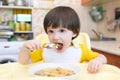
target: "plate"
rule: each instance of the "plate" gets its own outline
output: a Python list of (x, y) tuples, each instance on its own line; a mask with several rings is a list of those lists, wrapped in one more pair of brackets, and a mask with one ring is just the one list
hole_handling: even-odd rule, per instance
[[(51, 69), (52, 68), (53, 69), (53, 68), (56, 69), (56, 68), (67, 69), (67, 70), (73, 71), (75, 73), (71, 75), (68, 76), (57, 76), (57, 78), (62, 78), (62, 79), (76, 80), (76, 79), (80, 75), (80, 67), (74, 64), (66, 64), (66, 63), (41, 63), (41, 64), (38, 64), (29, 68), (28, 71), (31, 75), (34, 75), (34, 76), (46, 77), (46, 76), (41, 76), (41, 75), (35, 75), (35, 72), (39, 71), (39, 70), (43, 70), (43, 69)], [(48, 78), (52, 76), (47, 76)], [(53, 76), (52, 77), (53, 77)]]

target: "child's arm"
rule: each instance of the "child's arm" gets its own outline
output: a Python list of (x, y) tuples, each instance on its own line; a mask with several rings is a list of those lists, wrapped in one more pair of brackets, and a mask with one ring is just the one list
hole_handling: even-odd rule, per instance
[(99, 54), (98, 57), (95, 58), (91, 60), (90, 61), (88, 65), (88, 70), (87, 68), (88, 72), (93, 73), (95, 73), (99, 71), (103, 64), (107, 63), (107, 60), (105, 56), (101, 54)]
[(19, 56), (18, 61), (22, 64), (27, 64), (31, 63), (30, 56), (29, 57), (29, 52), (25, 50), (21, 50), (19, 54)]
[(29, 51), (38, 50), (36, 49), (41, 49), (41, 45), (38, 41), (34, 40), (28, 40), (30, 41), (26, 41), (23, 45), (21, 51), (20, 49), (19, 57), (18, 61), (22, 64), (27, 64), (32, 63), (30, 57), (29, 53), (31, 52)]

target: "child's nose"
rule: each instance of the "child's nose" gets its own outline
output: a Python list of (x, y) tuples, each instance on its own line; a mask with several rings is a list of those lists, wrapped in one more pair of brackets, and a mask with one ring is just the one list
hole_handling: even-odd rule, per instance
[(55, 40), (58, 39), (59, 39), (59, 34), (55, 33), (53, 37)]

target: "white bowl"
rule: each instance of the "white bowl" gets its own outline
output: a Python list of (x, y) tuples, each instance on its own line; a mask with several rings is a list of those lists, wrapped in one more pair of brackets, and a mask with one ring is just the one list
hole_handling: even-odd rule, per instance
[[(51, 68), (55, 68), (59, 67), (64, 69), (68, 69), (74, 71), (75, 73), (75, 74), (68, 76), (66, 76), (62, 77), (64, 76), (60, 77), (56, 77), (59, 78), (71, 80), (76, 80), (77, 78), (80, 74), (80, 67), (76, 65), (72, 64), (60, 63), (43, 63), (36, 65), (29, 68), (28, 70), (31, 75), (43, 77), (45, 76), (35, 75), (35, 72), (42, 69)], [(48, 76), (48, 78), (49, 78), (49, 77)]]

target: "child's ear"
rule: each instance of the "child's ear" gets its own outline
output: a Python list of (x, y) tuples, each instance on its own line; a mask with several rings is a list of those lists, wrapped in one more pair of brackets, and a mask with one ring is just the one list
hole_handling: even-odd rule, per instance
[(74, 34), (74, 32), (72, 37), (76, 37), (77, 34)]

